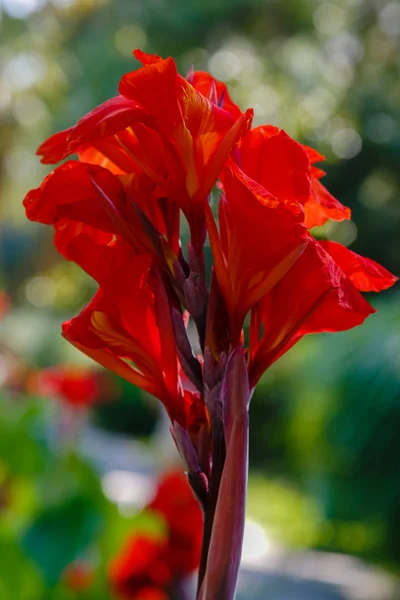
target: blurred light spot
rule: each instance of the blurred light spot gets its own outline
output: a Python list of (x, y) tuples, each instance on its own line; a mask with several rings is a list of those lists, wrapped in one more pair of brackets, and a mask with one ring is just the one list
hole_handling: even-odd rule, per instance
[(261, 115), (269, 115), (275, 113), (280, 104), (280, 98), (273, 88), (264, 84), (260, 84), (251, 90), (248, 99), (248, 104), (255, 108), (255, 112)]
[(18, 122), (25, 126), (32, 126), (45, 119), (48, 115), (48, 111), (45, 105), (35, 94), (26, 93), (16, 97), (13, 107), (13, 114)]
[(331, 125), (329, 121), (322, 122), (316, 126), (314, 121), (302, 118), (302, 125), (305, 127), (306, 131), (304, 132), (307, 138), (311, 141), (316, 142), (329, 139), (331, 131)]
[(126, 25), (117, 30), (115, 34), (115, 46), (117, 50), (121, 55), (130, 57), (134, 48), (145, 48), (147, 41), (147, 37), (145, 32), (137, 26), (133, 25)]
[(350, 159), (356, 156), (361, 151), (362, 145), (362, 141), (360, 136), (353, 128), (344, 128), (336, 131), (332, 136), (331, 143), (333, 151), (339, 158)]
[(266, 556), (273, 548), (272, 542), (268, 539), (262, 527), (253, 521), (246, 519), (243, 544), (242, 557), (242, 563), (248, 565), (255, 563), (260, 559)]
[(326, 60), (321, 62), (320, 67), (320, 74), (323, 80), (329, 84), (330, 86), (335, 88), (335, 95), (338, 100), (338, 93), (341, 87), (347, 95), (348, 89), (354, 78), (354, 68), (349, 64), (340, 66), (334, 62), (329, 62)]
[(343, 9), (335, 4), (328, 2), (324, 2), (316, 9), (313, 15), (313, 21), (316, 28), (320, 33), (327, 34), (333, 34), (339, 31), (344, 26), (345, 17)]
[(223, 80), (235, 78), (240, 74), (241, 68), (238, 58), (234, 52), (227, 50), (218, 51), (209, 59), (208, 64), (209, 69), (213, 76)]
[(4, 167), (10, 177), (16, 180), (29, 179), (37, 173), (38, 167), (37, 161), (35, 155), (22, 147), (15, 147), (4, 156)]
[(36, 307), (48, 307), (53, 303), (56, 297), (56, 286), (53, 280), (45, 276), (35, 276), (28, 281), (25, 287), (25, 292), (27, 300)]
[(103, 476), (101, 483), (104, 495), (111, 501), (118, 505), (119, 509), (130, 509), (141, 510), (151, 499), (154, 492), (154, 484), (150, 478), (130, 471), (122, 470), (111, 470)]
[(57, 8), (61, 8), (59, 9), (65, 10), (70, 8), (76, 4), (77, 0), (51, 0), (51, 3)]
[(9, 107), (11, 103), (11, 93), (9, 89), (3, 84), (5, 83), (0, 81), (0, 113), (7, 110)]
[(9, 17), (20, 19), (24, 19), (30, 16), (30, 15), (44, 7), (48, 0), (2, 0), (3, 9)]
[(2, 386), (6, 383), (9, 378), (10, 372), (10, 361), (9, 357), (4, 356), (0, 354), (0, 386)]
[(301, 104), (301, 108), (308, 114), (308, 118), (307, 122), (316, 125), (323, 123), (332, 113), (335, 107), (335, 97), (330, 91), (323, 87), (319, 87), (306, 97)]
[(388, 35), (394, 37), (400, 35), (400, 4), (397, 2), (393, 2), (388, 4), (380, 11), (379, 16), (379, 26), (382, 31)]
[(354, 35), (346, 32), (338, 35), (329, 40), (329, 42), (325, 45), (327, 58), (338, 67), (350, 67), (355, 63), (360, 61), (364, 55), (364, 47), (362, 41)]
[(356, 239), (357, 235), (357, 228), (354, 222), (350, 220), (346, 220), (348, 221), (336, 222), (332, 221), (328, 223), (326, 229), (329, 239), (336, 242), (343, 244), (344, 246), (348, 246)]
[(190, 50), (183, 55), (182, 59), (185, 66), (185, 70), (186, 72), (193, 66), (195, 70), (205, 69), (207, 64), (208, 54), (207, 50), (201, 47), (197, 47)]
[(362, 204), (372, 209), (378, 209), (386, 204), (396, 196), (396, 182), (391, 172), (382, 170), (380, 171), (375, 171), (365, 179), (360, 188), (360, 200)]
[(244, 49), (238, 49), (234, 51), (239, 62), (240, 70), (240, 77), (248, 79), (251, 78), (258, 78), (262, 76), (263, 71), (263, 67), (262, 63), (258, 57), (248, 50)]
[(319, 55), (318, 51), (307, 39), (297, 38), (292, 38), (283, 45), (282, 54), (285, 66), (296, 76), (301, 77), (307, 76), (314, 77), (318, 67)]
[(81, 279), (75, 276), (68, 274), (69, 275), (58, 276), (54, 275), (54, 277), (57, 289), (57, 305), (68, 307), (71, 307), (81, 303), (85, 296), (85, 287), (82, 283)]
[(370, 140), (376, 143), (383, 144), (390, 143), (397, 135), (398, 126), (395, 120), (390, 115), (383, 113), (379, 113), (369, 117), (366, 124), (366, 133)]
[(37, 53), (32, 51), (27, 52), (21, 52), (7, 61), (3, 70), (3, 75), (5, 79), (14, 90), (18, 91), (22, 91), (33, 86), (43, 79), (47, 73), (48, 65), (44, 57)]

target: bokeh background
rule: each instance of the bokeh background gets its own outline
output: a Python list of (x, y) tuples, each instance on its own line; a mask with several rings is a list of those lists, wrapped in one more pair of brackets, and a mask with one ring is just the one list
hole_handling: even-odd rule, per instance
[[(29, 188), (36, 187), (48, 171), (35, 157), (35, 149), (48, 134), (70, 125), (96, 105), (115, 94), (121, 74), (138, 67), (131, 54), (133, 47), (175, 58), (182, 74), (192, 66), (207, 70), (230, 85), (233, 97), (242, 108), (255, 107), (255, 122), (276, 124), (300, 141), (318, 149), (327, 158), (325, 186), (353, 211), (353, 221), (328, 224), (314, 233), (336, 240), (400, 273), (400, 3), (388, 0), (134, 0), (0, 0), (0, 313), (0, 597), (18, 600), (91, 598), (101, 600), (113, 597), (108, 580), (108, 565), (130, 530), (157, 527), (142, 509), (151, 495), (157, 473), (174, 463), (174, 450), (169, 446), (166, 421), (156, 402), (122, 381), (96, 369), (60, 337), (60, 323), (78, 312), (93, 294), (94, 284), (75, 266), (55, 254), (50, 230), (26, 221), (21, 201)], [(361, 328), (346, 333), (307, 338), (269, 370), (258, 388), (251, 405), (251, 460), (245, 564), (252, 569), (273, 569), (278, 579), (282, 570), (276, 557), (296, 556), (290, 576), (338, 583), (343, 598), (394, 598), (384, 582), (400, 572), (400, 290), (396, 287), (379, 298), (370, 298), (379, 311)], [(330, 552), (358, 557), (367, 564), (329, 561)], [(353, 594), (354, 576), (348, 575), (347, 587), (342, 581), (349, 563), (364, 582)], [(77, 564), (88, 576), (85, 585), (67, 574)], [(253, 597), (280, 598), (275, 578), (275, 585)], [(314, 598), (310, 592), (293, 586), (290, 598)], [(241, 594), (250, 599), (251, 585), (244, 577)], [(90, 411), (79, 406), (85, 397), (93, 400)], [(317, 599), (337, 598), (320, 589)], [(379, 583), (367, 576), (379, 572)]]

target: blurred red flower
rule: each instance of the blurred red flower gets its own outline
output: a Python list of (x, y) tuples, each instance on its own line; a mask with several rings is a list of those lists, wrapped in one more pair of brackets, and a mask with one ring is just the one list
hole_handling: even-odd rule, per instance
[(3, 318), (8, 311), (10, 306), (10, 300), (7, 294), (2, 290), (0, 290), (0, 319)]
[(159, 483), (155, 498), (148, 504), (148, 509), (162, 515), (166, 522), (168, 530), (168, 542), (170, 554), (170, 563), (175, 574), (186, 575), (198, 567), (200, 558), (202, 535), (203, 516), (199, 503), (194, 496), (186, 477), (181, 471), (171, 471), (163, 476)]
[(30, 388), (41, 394), (59, 399), (74, 407), (84, 407), (92, 405), (99, 400), (101, 393), (101, 375), (91, 369), (83, 369), (78, 367), (64, 366), (55, 366), (44, 369), (36, 374), (34, 385), (31, 377)]
[(165, 591), (171, 584), (173, 580), (173, 574), (168, 561), (168, 546), (166, 540), (153, 538), (142, 534), (134, 534), (127, 542), (119, 555), (114, 558), (109, 569), (109, 577), (112, 588), (119, 597), (128, 600), (141, 600), (145, 598), (152, 600), (167, 600), (168, 596)]
[(166, 594), (178, 581), (187, 576), (199, 566), (202, 536), (202, 511), (189, 486), (186, 476), (180, 471), (172, 471), (163, 475), (158, 485), (155, 496), (146, 508), (146, 511), (157, 513), (163, 519), (165, 526), (165, 537), (153, 538), (140, 533), (133, 533), (119, 555), (115, 558), (110, 567), (109, 574), (112, 587), (122, 598), (141, 599), (145, 590), (151, 590)]
[(65, 569), (63, 573), (62, 578), (66, 586), (71, 590), (75, 592), (82, 592), (90, 588), (94, 580), (95, 574), (91, 566), (81, 561), (79, 562), (74, 562)]

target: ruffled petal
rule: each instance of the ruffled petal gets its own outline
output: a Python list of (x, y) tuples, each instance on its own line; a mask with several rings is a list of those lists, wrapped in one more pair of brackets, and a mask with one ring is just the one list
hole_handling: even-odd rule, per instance
[(93, 141), (113, 135), (117, 132), (125, 129), (134, 123), (145, 118), (148, 112), (136, 102), (129, 99), (121, 95), (117, 95), (101, 104), (79, 120), (75, 126), (54, 135), (47, 139), (37, 150), (37, 154), (42, 156), (42, 162), (46, 163), (52, 163), (57, 162), (72, 153), (76, 153), (84, 143)]
[(123, 206), (125, 202), (125, 196), (123, 187), (118, 178), (102, 167), (73, 161), (68, 161), (54, 170), (45, 178), (40, 187), (32, 190), (27, 194), (23, 202), (28, 219), (46, 224), (54, 224), (66, 218), (84, 223), (107, 232), (117, 233), (113, 222), (103, 205), (94, 186), (93, 181), (112, 199), (116, 206)]
[(253, 319), (253, 327), (259, 328), (261, 321), (264, 329), (260, 340), (258, 331), (253, 331), (251, 336), (252, 344), (250, 351), (251, 357), (249, 366), (251, 383), (254, 386), (265, 370), (300, 339), (306, 334), (347, 330), (362, 323), (368, 315), (374, 313), (375, 309), (365, 300), (339, 266), (318, 242), (310, 238), (308, 245), (303, 253), (277, 285), (267, 294), (256, 309), (257, 317)]
[(321, 241), (320, 244), (332, 258), (352, 282), (356, 288), (363, 292), (378, 292), (390, 288), (399, 279), (381, 265), (371, 259), (361, 256), (338, 243), (330, 241)]
[[(351, 218), (351, 210), (338, 201), (318, 180), (325, 175), (324, 171), (313, 166), (311, 168), (311, 193), (305, 204), (305, 224), (307, 228), (324, 225), (329, 218), (339, 222)], [(313, 148), (303, 145), (303, 148), (307, 154), (311, 166), (315, 163), (324, 161), (326, 158)]]
[(310, 166), (307, 154), (301, 145), (291, 138), (283, 131), (271, 126), (261, 126), (252, 130), (245, 136), (240, 145), (240, 154), (239, 165), (248, 176), (258, 182), (271, 194), (278, 198), (297, 202), (304, 204), (309, 196), (311, 188), (310, 177)]
[(312, 184), (311, 193), (305, 204), (305, 224), (307, 228), (324, 225), (329, 218), (339, 222), (351, 218), (351, 210), (339, 202), (320, 182), (317, 178), (313, 177), (311, 180)]

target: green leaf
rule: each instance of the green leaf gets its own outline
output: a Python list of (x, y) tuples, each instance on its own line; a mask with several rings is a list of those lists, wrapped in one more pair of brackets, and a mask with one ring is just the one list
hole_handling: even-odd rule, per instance
[(101, 522), (100, 515), (93, 510), (93, 506), (79, 497), (73, 497), (62, 504), (50, 508), (42, 512), (35, 520), (25, 534), (22, 543), (23, 547), (30, 558), (37, 563), (48, 585), (55, 585), (66, 566), (76, 559), (79, 555), (94, 539), (99, 530)]

